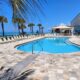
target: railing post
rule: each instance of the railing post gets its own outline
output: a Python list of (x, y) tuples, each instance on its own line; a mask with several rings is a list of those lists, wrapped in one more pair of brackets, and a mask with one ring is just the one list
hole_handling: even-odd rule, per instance
[(32, 54), (34, 54), (34, 47), (32, 43)]

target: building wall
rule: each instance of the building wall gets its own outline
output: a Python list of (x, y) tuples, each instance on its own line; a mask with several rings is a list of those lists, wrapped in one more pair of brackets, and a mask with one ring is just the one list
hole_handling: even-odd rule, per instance
[(75, 16), (71, 22), (72, 27), (73, 26), (80, 25), (80, 13), (76, 16)]
[(73, 26), (75, 31), (78, 30), (80, 30), (80, 12), (78, 15), (74, 17), (74, 18), (71, 22), (71, 26)]

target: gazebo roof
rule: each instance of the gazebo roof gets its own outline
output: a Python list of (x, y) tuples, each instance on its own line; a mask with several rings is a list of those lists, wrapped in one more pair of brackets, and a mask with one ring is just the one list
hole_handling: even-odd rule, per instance
[(56, 27), (53, 27), (53, 29), (72, 29), (72, 27), (69, 27), (65, 25), (60, 25)]

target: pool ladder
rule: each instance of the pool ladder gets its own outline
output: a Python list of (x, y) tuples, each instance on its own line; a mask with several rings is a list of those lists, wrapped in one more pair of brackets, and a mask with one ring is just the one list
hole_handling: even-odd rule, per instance
[(38, 53), (41, 53), (43, 51), (43, 47), (41, 45), (38, 41), (34, 42), (32, 44), (32, 55), (34, 52), (34, 45), (36, 44), (40, 44), (38, 45), (42, 48), (41, 49)]

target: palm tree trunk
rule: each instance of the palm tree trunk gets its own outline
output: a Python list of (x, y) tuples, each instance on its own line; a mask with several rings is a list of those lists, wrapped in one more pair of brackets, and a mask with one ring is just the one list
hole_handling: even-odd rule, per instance
[(40, 25), (39, 27), (39, 35), (40, 33)]
[(18, 22), (18, 29), (20, 35), (20, 27)]
[(33, 28), (34, 27), (30, 26), (30, 30), (33, 35)]
[(32, 28), (32, 35), (33, 33), (33, 26)]
[(30, 31), (32, 34), (32, 27), (30, 25)]
[(42, 35), (43, 33), (43, 28), (42, 30)]
[(33, 27), (31, 25), (30, 30), (33, 35)]
[(14, 5), (13, 7), (13, 14), (12, 18), (14, 19), (14, 13), (15, 15), (14, 10)]
[(3, 37), (4, 35), (4, 26), (3, 21), (1, 25), (2, 25)]
[(22, 35), (24, 35), (24, 30), (22, 28)]
[(40, 25), (39, 27), (39, 35), (40, 33)]

